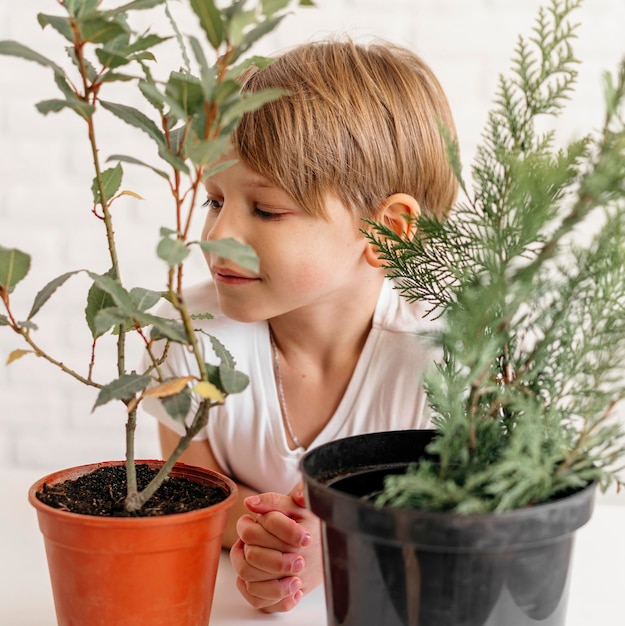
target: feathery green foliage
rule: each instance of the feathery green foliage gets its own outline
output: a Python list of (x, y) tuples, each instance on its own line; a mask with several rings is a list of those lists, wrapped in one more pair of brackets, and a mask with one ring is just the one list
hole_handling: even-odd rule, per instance
[[(531, 37), (518, 39), (510, 77), (500, 77), (497, 93), (472, 170), (472, 188), (460, 181), (466, 200), (459, 202), (444, 221), (425, 216), (417, 219), (417, 236), (402, 239), (380, 224), (371, 238), (381, 250), (389, 272), (407, 299), (427, 301), (430, 316), (440, 316), (444, 322), (435, 339), (443, 354), (439, 365), (425, 379), (437, 434), (429, 449), (440, 461), (419, 464), (402, 476), (389, 477), (381, 501), (403, 506), (470, 513), (507, 510), (549, 500), (595, 481), (603, 487), (624, 481), (618, 474), (625, 458), (625, 434), (614, 418), (615, 405), (625, 394), (625, 61), (605, 80), (606, 114), (602, 130), (557, 150), (552, 132), (538, 132), (538, 119), (560, 114), (575, 83), (577, 62), (572, 47), (576, 26), (569, 20), (580, 1), (552, 0), (539, 14)], [(458, 179), (462, 176), (454, 145), (448, 143)]]

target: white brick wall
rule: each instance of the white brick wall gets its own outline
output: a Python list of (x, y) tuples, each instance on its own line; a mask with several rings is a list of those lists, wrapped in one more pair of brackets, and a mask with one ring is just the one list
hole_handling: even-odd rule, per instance
[[(93, 233), (89, 211), (75, 213), (74, 207), (90, 203), (90, 164), (79, 120), (68, 113), (43, 118), (34, 108), (34, 103), (55, 95), (49, 71), (30, 63), (0, 56), (0, 244), (19, 247), (34, 253), (34, 271), (20, 291), (33, 294), (49, 280), (67, 270), (85, 267), (83, 256), (90, 259), (88, 267), (106, 269), (106, 257), (99, 236)], [(378, 36), (413, 48), (432, 65), (448, 94), (457, 123), (465, 163), (469, 163), (482, 128), (499, 72), (505, 71), (518, 34), (529, 32), (540, 0), (317, 0), (317, 9), (303, 9), (289, 18), (256, 52), (269, 54), (298, 42), (345, 31), (357, 39)], [(48, 468), (123, 456), (123, 416), (118, 407), (109, 406), (90, 412), (96, 395), (31, 356), (9, 366), (0, 365), (0, 465)], [(613, 69), (625, 50), (625, 0), (588, 0), (577, 15), (582, 24), (576, 51), (583, 61), (576, 96), (556, 129), (566, 141), (599, 124), (603, 115), (600, 78), (602, 70)], [(130, 283), (160, 288), (164, 276), (152, 255), (159, 227), (167, 223), (163, 186), (146, 172), (126, 167), (126, 185), (146, 198), (144, 202), (129, 200), (116, 206), (122, 257), (134, 264), (126, 276)], [(49, 303), (39, 321), (47, 330), (39, 335), (42, 343), (73, 365), (86, 365), (89, 357), (89, 335), (81, 319), (86, 282), (78, 277)], [(38, 12), (56, 13), (54, 0), (0, 1), (0, 39), (17, 39), (44, 53), (55, 54), (60, 40), (50, 28), (42, 32), (35, 17)], [(114, 124), (103, 133), (102, 153), (134, 151), (143, 137), (128, 131), (120, 136)], [(145, 457), (158, 454), (154, 423), (140, 423), (138, 454)], [(20, 344), (7, 333), (0, 333), (0, 363)], [(204, 275), (203, 263), (197, 258), (187, 272), (191, 281)], [(193, 20), (184, 20), (185, 33), (195, 28)], [(31, 300), (18, 300), (25, 315)]]

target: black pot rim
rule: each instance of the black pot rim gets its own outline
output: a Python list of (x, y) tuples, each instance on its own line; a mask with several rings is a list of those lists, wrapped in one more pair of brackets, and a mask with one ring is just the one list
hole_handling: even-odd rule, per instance
[[(308, 504), (313, 512), (328, 524), (344, 530), (384, 536), (392, 530), (395, 534), (398, 528), (403, 528), (404, 540), (415, 543), (427, 542), (432, 545), (474, 546), (476, 541), (486, 546), (496, 547), (501, 544), (500, 535), (513, 535), (520, 544), (537, 544), (569, 534), (587, 522), (592, 513), (596, 484), (592, 483), (576, 492), (555, 500), (509, 511), (467, 514), (461, 514), (451, 511), (433, 511), (394, 507), (380, 507), (359, 497), (333, 488), (331, 482), (341, 476), (341, 472), (328, 472), (321, 478), (311, 473), (310, 468), (317, 456), (335, 448), (338, 452), (334, 456), (340, 458), (340, 463), (348, 464), (345, 447), (351, 444), (366, 446), (369, 442), (386, 438), (397, 441), (412, 437), (423, 438), (432, 435), (434, 431), (403, 430), (373, 433), (338, 439), (308, 451), (301, 459), (300, 466), (303, 476)], [(358, 471), (377, 467), (371, 455), (367, 469), (366, 462), (358, 466)], [(492, 536), (484, 536), (484, 527), (492, 529)]]

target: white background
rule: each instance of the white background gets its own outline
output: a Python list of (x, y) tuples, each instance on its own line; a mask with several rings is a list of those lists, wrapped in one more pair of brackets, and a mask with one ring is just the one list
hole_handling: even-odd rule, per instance
[[(0, 57), (0, 246), (22, 248), (35, 256), (32, 274), (15, 294), (15, 302), (25, 318), (35, 293), (51, 279), (69, 270), (84, 268), (104, 272), (108, 268), (102, 238), (90, 213), (90, 161), (82, 122), (70, 112), (42, 117), (34, 107), (36, 102), (57, 96), (50, 70), (22, 60)], [(498, 73), (507, 71), (518, 33), (529, 34), (540, 2), (536, 0), (317, 0), (317, 8), (296, 10), (255, 52), (269, 55), (296, 43), (346, 32), (358, 40), (380, 37), (412, 48), (432, 66), (448, 95), (457, 124), (464, 164), (470, 163), (495, 90)], [(0, 466), (48, 469), (124, 456), (124, 414), (116, 404), (90, 412), (97, 395), (30, 355), (5, 368), (8, 353), (22, 345), (7, 332), (0, 332)], [(600, 125), (603, 116), (601, 73), (614, 68), (625, 51), (625, 0), (588, 0), (575, 15), (581, 26), (575, 52), (582, 61), (576, 94), (556, 128), (560, 141), (569, 141)], [(159, 178), (126, 165), (125, 187), (139, 193), (145, 201), (129, 199), (115, 206), (126, 283), (161, 289), (164, 281), (164, 268), (153, 255), (159, 227), (168, 224), (168, 195)], [(76, 277), (56, 295), (38, 317), (40, 342), (65, 361), (84, 370), (89, 358), (90, 340), (83, 314), (87, 281)], [(36, 20), (36, 13), (58, 13), (56, 0), (0, 0), (0, 39), (16, 39), (57, 60), (63, 40), (49, 28), (42, 32)], [(117, 152), (149, 155), (150, 143), (142, 134), (112, 122), (101, 133), (103, 155)], [(146, 417), (139, 425), (138, 456), (159, 456), (154, 424)], [(188, 283), (205, 276), (203, 262), (196, 258), (188, 269)], [(183, 31), (198, 33), (194, 20), (184, 18)], [(166, 47), (158, 59), (169, 67)], [(114, 374), (98, 371), (103, 380), (112, 379)], [(162, 23), (152, 25), (157, 33)]]

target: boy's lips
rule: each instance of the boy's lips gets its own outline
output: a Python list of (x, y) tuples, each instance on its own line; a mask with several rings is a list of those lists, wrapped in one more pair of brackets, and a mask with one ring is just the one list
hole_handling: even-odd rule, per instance
[(260, 280), (257, 276), (249, 276), (232, 269), (224, 267), (216, 267), (211, 270), (216, 282), (233, 285), (239, 285), (246, 284)]

